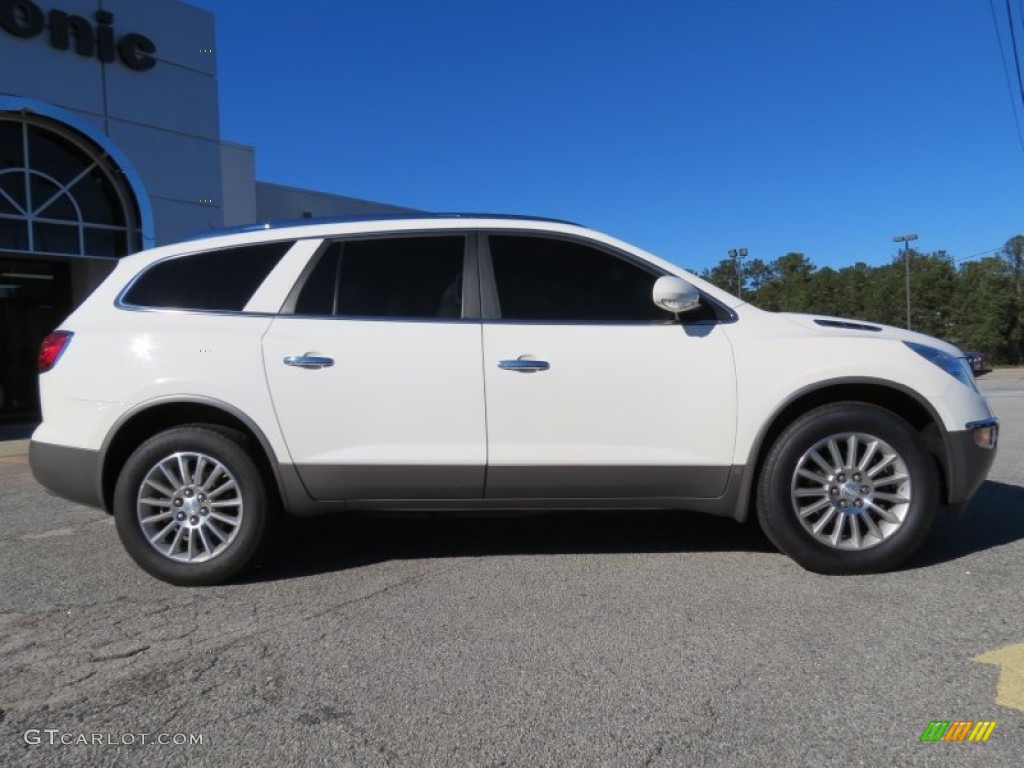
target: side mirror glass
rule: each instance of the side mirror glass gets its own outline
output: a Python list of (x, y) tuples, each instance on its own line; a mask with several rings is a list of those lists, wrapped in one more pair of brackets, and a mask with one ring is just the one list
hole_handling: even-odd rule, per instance
[(656, 306), (664, 310), (677, 314), (689, 312), (699, 307), (700, 303), (700, 294), (694, 286), (682, 279), (674, 276), (662, 276), (655, 283), (653, 289), (653, 300)]

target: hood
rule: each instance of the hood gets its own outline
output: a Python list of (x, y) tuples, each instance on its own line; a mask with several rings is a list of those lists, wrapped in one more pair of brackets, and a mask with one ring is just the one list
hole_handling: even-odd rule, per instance
[(963, 351), (949, 342), (924, 334), (900, 328), (866, 321), (815, 314), (787, 313), (775, 313), (780, 317), (820, 336), (856, 336), (866, 338), (877, 338), (913, 342), (929, 346), (940, 350), (955, 357), (964, 357)]

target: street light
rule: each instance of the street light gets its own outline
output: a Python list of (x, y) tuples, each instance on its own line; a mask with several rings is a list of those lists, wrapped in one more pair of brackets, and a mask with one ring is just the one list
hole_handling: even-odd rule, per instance
[(910, 282), (910, 267), (909, 242), (918, 239), (918, 234), (908, 234), (893, 237), (893, 241), (904, 244), (903, 248), (905, 264), (906, 307), (906, 329), (911, 330), (911, 305)]
[(737, 293), (738, 297), (742, 297), (742, 259), (746, 257), (748, 253), (747, 248), (742, 248), (738, 249), (730, 249), (728, 252), (729, 256), (736, 262), (737, 282)]

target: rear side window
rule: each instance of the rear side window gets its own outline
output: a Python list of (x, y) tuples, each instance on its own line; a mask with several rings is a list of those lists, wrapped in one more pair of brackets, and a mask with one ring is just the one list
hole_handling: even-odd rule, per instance
[(140, 307), (194, 310), (242, 311), (257, 289), (293, 244), (289, 241), (265, 244), (244, 246), (188, 255), (156, 263), (144, 272), (122, 297), (122, 303)]
[(336, 242), (328, 248), (310, 274), (296, 301), (295, 314), (302, 315), (405, 319), (453, 319), (462, 317), (463, 275), (466, 239), (462, 236), (384, 238)]

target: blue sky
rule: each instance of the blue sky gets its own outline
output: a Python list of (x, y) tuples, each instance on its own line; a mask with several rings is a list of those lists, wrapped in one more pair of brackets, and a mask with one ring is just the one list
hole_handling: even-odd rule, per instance
[[(566, 218), (615, 235), (692, 269), (710, 267), (737, 246), (764, 260), (800, 250), (819, 266), (885, 262), (897, 252), (891, 236), (916, 231), (921, 251), (944, 249), (960, 260), (994, 248), (1024, 229), (1024, 158), (988, 0), (636, 0), (614, 3), (597, 0), (432, 0), (293, 0), (289, 3), (231, 0), (193, 0), (216, 14), (223, 137), (256, 146), (259, 179), (431, 210), (523, 213)], [(1009, 46), (1004, 0), (994, 0), (1004, 41)], [(1019, 23), (1022, 0), (1011, 0)]]

